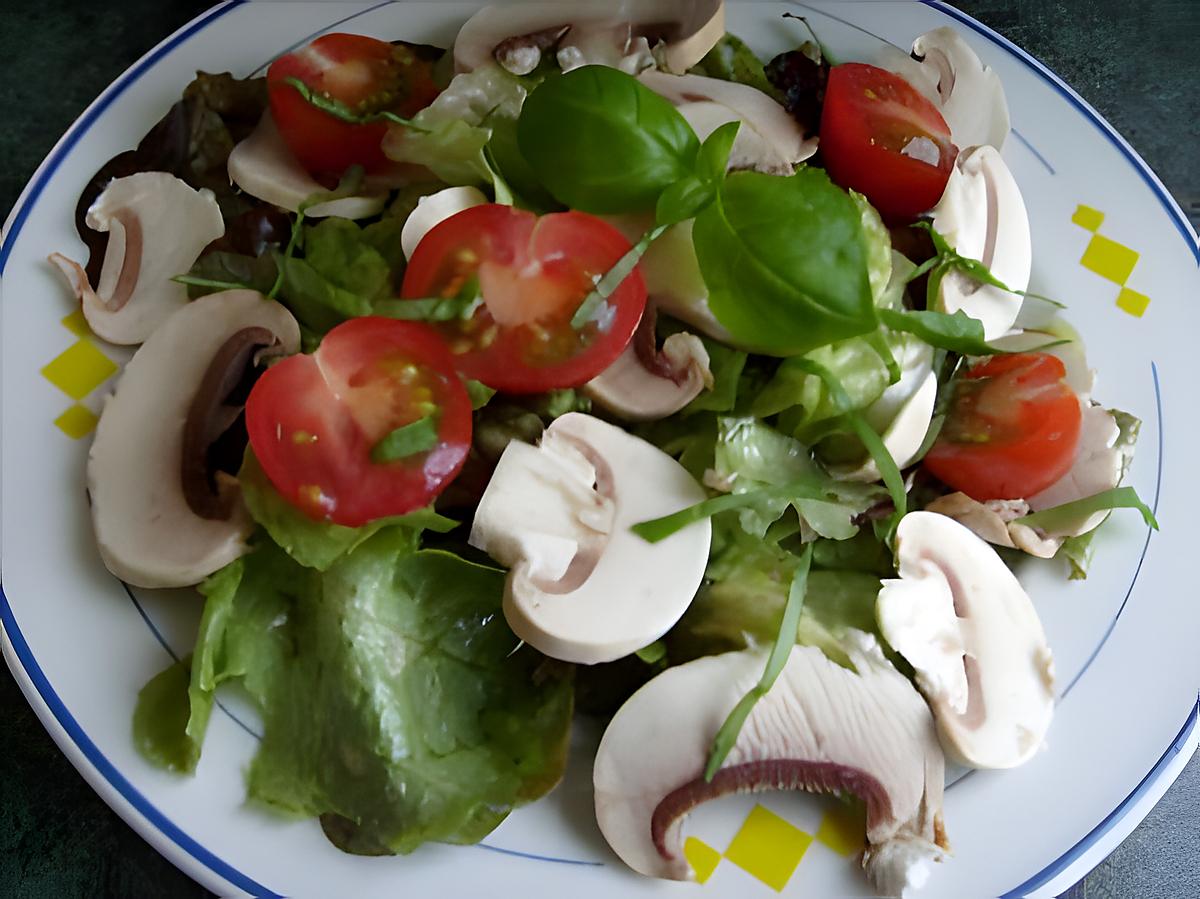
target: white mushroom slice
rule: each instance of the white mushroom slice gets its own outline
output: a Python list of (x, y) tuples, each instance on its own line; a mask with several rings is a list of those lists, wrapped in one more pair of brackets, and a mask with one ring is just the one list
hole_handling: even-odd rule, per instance
[[(1126, 456), (1117, 446), (1120, 428), (1114, 416), (1097, 404), (1089, 403), (1083, 406), (1078, 448), (1074, 462), (1066, 474), (1048, 488), (1028, 498), (1029, 507), (1035, 512), (1086, 498), (1118, 486), (1124, 473)], [(1053, 531), (1053, 536), (1066, 537), (1082, 535), (1098, 527), (1109, 516), (1107, 510), (1083, 516)]]
[(884, 580), (875, 608), (880, 629), (888, 643), (915, 667), (917, 684), (930, 703), (947, 757), (964, 765), (979, 768), (1010, 768), (1029, 760), (1042, 744), (1053, 714), (1053, 660), (1034, 606), (1014, 575), (991, 547), (963, 525), (946, 516), (923, 510), (905, 515), (897, 528), (896, 555), (900, 579)]
[(658, 639), (681, 617), (699, 588), (708, 557), (712, 526), (704, 519), (657, 543), (649, 543), (630, 531), (632, 524), (670, 514), (706, 499), (704, 489), (676, 461), (652, 445), (592, 416), (572, 412), (553, 421), (536, 449), (520, 442), (509, 443), (477, 508), (469, 542), (510, 569), (502, 608), (515, 635), (550, 657), (588, 665), (618, 659)]
[[(1083, 339), (1076, 329), (1061, 317), (1053, 316), (1038, 326), (1028, 325), (1026, 330), (1013, 332), (991, 342), (996, 349), (1006, 352), (1046, 352), (1059, 358), (1064, 363), (1066, 384), (1085, 402), (1095, 390), (1096, 371), (1088, 365)], [(1029, 305), (1027, 300), (1022, 309), (1022, 318)], [(1016, 326), (1022, 327), (1019, 319)]]
[[(315, 195), (328, 190), (309, 174), (295, 157), (280, 134), (270, 114), (266, 112), (253, 132), (234, 147), (229, 156), (227, 166), (231, 182), (253, 197), (291, 212), (297, 212), (302, 204)], [(378, 214), (386, 204), (387, 192), (383, 190), (369, 195), (345, 197), (314, 204), (306, 208), (305, 215), (310, 218), (336, 216), (357, 220)]]
[(225, 417), (228, 425), (237, 409), (222, 405), (251, 355), (261, 347), (290, 353), (298, 350), (300, 337), (297, 323), (284, 307), (250, 290), (232, 290), (203, 297), (185, 305), (160, 326), (131, 358), (103, 409), (88, 460), (87, 476), (95, 534), (105, 566), (120, 579), (145, 588), (192, 585), (245, 553), (253, 522), (222, 484), (204, 511), (206, 518), (194, 511), (197, 501), (187, 482), (196, 472), (188, 470), (206, 447), (186, 445), (205, 436), (208, 416)]
[(937, 106), (951, 131), (953, 141), (959, 146), (990, 145), (1000, 150), (1010, 130), (1010, 118), (1003, 86), (997, 72), (984, 64), (955, 29), (945, 26), (918, 37), (912, 45), (912, 57), (890, 47), (883, 51), (881, 65), (901, 75)]
[(433, 194), (419, 198), (416, 208), (410, 213), (403, 226), (401, 233), (401, 246), (406, 258), (410, 258), (421, 240), (434, 226), (464, 210), (487, 203), (487, 198), (478, 188), (471, 186), (448, 187)]
[(952, 518), (988, 542), (1002, 547), (1018, 549), (1038, 558), (1051, 559), (1062, 545), (1064, 538), (1045, 536), (1027, 525), (1021, 524), (1019, 519), (1031, 511), (1026, 500), (992, 500), (980, 502), (959, 491), (938, 498), (925, 506), (926, 510)]
[[(933, 348), (919, 339), (904, 340), (896, 354), (901, 368), (901, 379), (895, 384), (889, 385), (881, 396), (865, 410), (864, 415), (869, 425), (880, 434), (885, 447), (901, 469), (912, 463), (923, 444), (934, 414), (938, 388), (937, 378), (933, 368)], [(873, 460), (868, 459), (862, 465), (851, 467), (830, 467), (830, 473), (839, 479), (869, 482), (879, 480), (881, 476)]]
[(725, 33), (724, 3), (719, 0), (642, 0), (635, 4), (602, 4), (576, 0), (541, 3), (514, 3), (483, 7), (460, 28), (454, 46), (456, 72), (470, 71), (495, 60), (515, 74), (527, 74), (537, 67), (545, 50), (556, 49), (564, 69), (590, 63), (612, 64), (635, 60), (622, 66), (628, 69), (654, 62), (648, 51), (654, 50), (668, 70), (682, 72), (697, 64)]
[(730, 169), (752, 168), (772, 174), (791, 174), (795, 165), (811, 157), (816, 152), (817, 140), (806, 139), (803, 129), (787, 111), (771, 97), (752, 86), (694, 74), (675, 75), (647, 69), (638, 78), (647, 86), (674, 104), (689, 122), (701, 140), (721, 125), (738, 119), (744, 123), (735, 142), (730, 161)]
[(82, 311), (93, 333), (114, 344), (138, 344), (145, 340), (166, 318), (189, 301), (186, 287), (170, 279), (187, 272), (207, 245), (224, 234), (224, 222), (211, 190), (195, 190), (171, 173), (144, 172), (111, 181), (85, 215), (89, 228), (109, 234), (98, 285), (92, 286), (83, 267), (58, 252), (48, 258), (65, 274), (81, 304)]
[(604, 409), (621, 418), (632, 421), (647, 421), (661, 419), (678, 412), (713, 384), (707, 351), (699, 338), (689, 333), (677, 333), (666, 337), (661, 350), (650, 347), (642, 351), (636, 336), (608, 368), (581, 388), (583, 393)]
[(845, 641), (854, 671), (833, 663), (816, 647), (795, 647), (773, 687), (753, 708), (725, 761), (710, 783), (702, 777), (712, 740), (736, 703), (755, 685), (765, 667), (765, 652), (745, 651), (706, 657), (664, 671), (635, 693), (615, 715), (602, 738), (594, 764), (595, 808), (600, 829), (617, 855), (634, 870), (649, 876), (685, 881), (693, 876), (683, 852), (683, 821), (696, 805), (727, 793), (787, 789), (854, 793), (866, 802), (868, 847), (862, 863), (877, 891), (896, 896), (926, 880), (931, 862), (941, 860), (947, 845), (941, 819), (945, 764), (928, 707), (911, 684), (886, 661), (874, 637), (850, 630)]
[[(958, 157), (943, 196), (932, 212), (933, 226), (961, 256), (981, 261), (999, 281), (1016, 292), (1028, 289), (1032, 259), (1032, 250), (1028, 215), (1018, 186), (998, 151), (989, 145), (965, 149)], [(991, 340), (1002, 336), (1011, 329), (1021, 310), (1022, 296), (975, 280), (958, 270), (952, 270), (942, 279), (938, 300), (939, 311), (953, 313), (960, 310), (982, 322), (985, 339)]]

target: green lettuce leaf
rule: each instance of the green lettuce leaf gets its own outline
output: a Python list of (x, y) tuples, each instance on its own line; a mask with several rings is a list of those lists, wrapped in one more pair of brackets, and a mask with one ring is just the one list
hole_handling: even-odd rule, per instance
[(514, 807), (546, 793), (562, 776), (572, 705), (571, 679), (546, 668), (543, 658), (529, 649), (513, 652), (517, 642), (499, 615), (504, 573), (437, 551), (410, 552), (409, 537), (399, 529), (387, 529), (374, 536), (323, 574), (302, 568), (275, 545), (265, 544), (212, 577), (202, 589), (208, 599), (191, 668), (191, 718), (185, 735), (199, 746), (212, 693), (221, 682), (238, 679), (262, 712), (264, 736), (247, 774), (249, 797), (287, 815), (319, 816), (327, 834), (343, 850), (369, 854), (411, 851), (426, 841), (469, 843), (483, 839)]
[(749, 85), (778, 100), (782, 99), (780, 94), (767, 78), (763, 63), (743, 40), (727, 32), (689, 72), (717, 79)]
[(404, 515), (378, 519), (364, 526), (353, 528), (310, 518), (284, 499), (270, 483), (252, 451), (247, 448), (238, 477), (244, 503), (252, 518), (265, 530), (272, 540), (302, 566), (323, 571), (384, 528), (394, 528), (408, 537), (409, 552), (416, 551), (423, 529), (446, 534), (459, 524), (427, 508)]

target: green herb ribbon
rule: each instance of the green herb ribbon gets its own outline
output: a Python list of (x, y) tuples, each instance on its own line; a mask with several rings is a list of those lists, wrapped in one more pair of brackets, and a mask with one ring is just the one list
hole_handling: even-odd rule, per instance
[(376, 464), (385, 464), (402, 460), (433, 449), (438, 444), (437, 425), (434, 416), (428, 415), (393, 430), (376, 443), (370, 453), (371, 461)]

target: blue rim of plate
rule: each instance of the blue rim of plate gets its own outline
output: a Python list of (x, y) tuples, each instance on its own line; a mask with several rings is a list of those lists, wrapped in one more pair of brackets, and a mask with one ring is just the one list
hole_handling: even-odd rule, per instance
[[(90, 765), (128, 804), (193, 860), (233, 886), (256, 897), (279, 896), (212, 853), (183, 830), (158, 809), (119, 772), (84, 731), (50, 684), (17, 624), (12, 607), (0, 583), (0, 621), (21, 667), (51, 714)], [(0, 246), (0, 272), (1, 276), (15, 241), (41, 193), (66, 156), (102, 114), (131, 85), (171, 51), (247, 0), (227, 0), (175, 32), (124, 72), (90, 105), (54, 148), (14, 210)], [(923, 4), (966, 26), (1024, 62), (1096, 127), (1123, 155), (1158, 199), (1200, 266), (1200, 242), (1184, 214), (1150, 168), (1099, 113), (1045, 65), (1000, 34), (940, 0), (918, 0)], [(1098, 825), (1065, 853), (1004, 896), (1019, 897), (1050, 883), (1118, 825), (1150, 790), (1182, 750), (1200, 723), (1200, 701), (1192, 709), (1175, 739), (1141, 781)], [(387, 0), (329, 25), (323, 31), (394, 1)]]

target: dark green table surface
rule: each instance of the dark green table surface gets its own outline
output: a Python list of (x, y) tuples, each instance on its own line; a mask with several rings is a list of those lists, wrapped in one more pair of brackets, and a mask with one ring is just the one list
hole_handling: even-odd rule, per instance
[[(1200, 219), (1200, 97), (1200, 0), (960, 0), (959, 6), (1011, 38), (1058, 72), (1109, 119), (1148, 161), (1196, 224)], [(209, 895), (158, 855), (93, 793), (49, 739), (5, 668), (0, 674), (0, 897), (199, 897)], [(196, 0), (124, 0), (118, 3), (0, 1), (0, 56), (7, 74), (0, 82), (0, 220), (6, 215), (23, 186), (52, 145), (97, 93), (156, 42), (210, 5)], [(1200, 896), (1200, 756), (1145, 821), (1113, 855), (1068, 894), (1073, 899)]]

